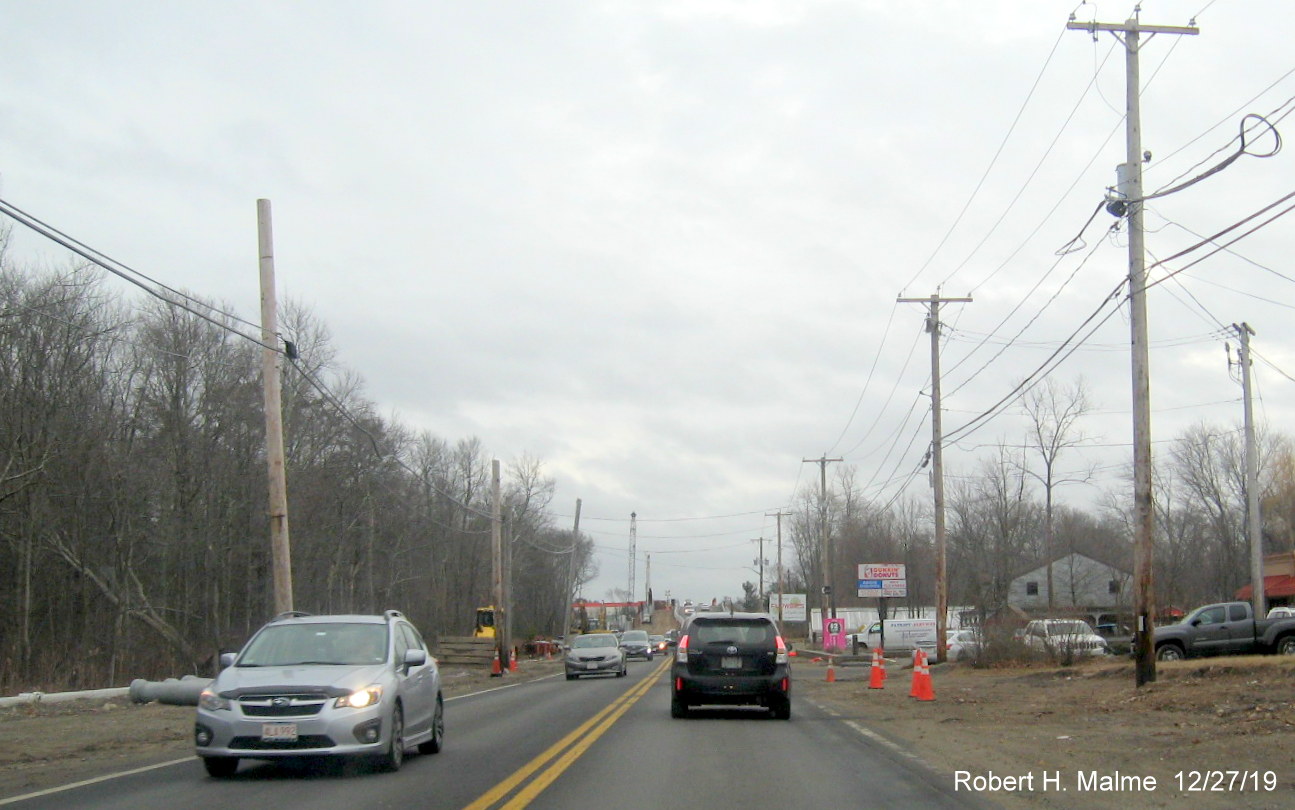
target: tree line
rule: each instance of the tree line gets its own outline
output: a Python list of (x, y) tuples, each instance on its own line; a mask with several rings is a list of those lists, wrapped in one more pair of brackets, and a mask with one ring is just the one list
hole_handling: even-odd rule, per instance
[[(96, 270), (16, 268), (5, 256), (0, 234), (0, 628), (0, 691), (88, 688), (187, 673), (210, 674), (219, 651), (238, 648), (272, 612), (260, 347), (231, 332), (219, 310), (198, 308), (207, 319), (154, 299), (134, 303), (114, 294)], [(295, 608), (316, 613), (372, 613), (395, 607), (408, 615), (429, 637), (470, 634), (476, 607), (491, 603), (490, 458), (476, 437), (450, 441), (381, 416), (356, 375), (339, 366), (326, 327), (301, 306), (286, 305), (281, 320), (283, 335), (297, 346), (300, 359), (282, 371)], [(513, 553), (513, 631), (521, 637), (560, 629), (571, 553), (577, 554), (576, 587), (595, 576), (592, 541), (555, 527), (548, 508), (555, 488), (539, 459), (524, 457), (504, 464), (504, 533)]]

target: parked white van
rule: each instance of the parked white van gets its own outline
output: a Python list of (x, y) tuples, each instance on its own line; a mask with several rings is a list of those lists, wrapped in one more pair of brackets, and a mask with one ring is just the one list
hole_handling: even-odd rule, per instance
[(883, 622), (874, 622), (867, 631), (866, 644), (860, 639), (861, 645), (870, 649), (881, 645), (886, 651), (900, 651), (918, 649), (933, 651), (936, 646), (936, 618), (928, 619), (884, 619), (884, 645), (883, 641)]

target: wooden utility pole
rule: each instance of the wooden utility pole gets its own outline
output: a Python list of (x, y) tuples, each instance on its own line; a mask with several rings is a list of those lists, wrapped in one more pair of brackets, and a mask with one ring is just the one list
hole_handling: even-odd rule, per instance
[(270, 535), (272, 551), (273, 595), (275, 614), (293, 610), (293, 592), (287, 500), (279, 360), (282, 354), (273, 347), (279, 344), (271, 208), (269, 199), (257, 199), (260, 288), (261, 292), (263, 401), (266, 430), (266, 450), (268, 470)]
[(758, 557), (756, 561), (758, 568), (758, 594), (762, 608), (767, 608), (767, 603), (764, 596), (764, 565), (763, 548), (765, 540), (762, 536), (754, 539), (750, 541), (758, 543)]
[(942, 303), (972, 303), (971, 297), (943, 298), (936, 293), (926, 298), (898, 298), (897, 303), (925, 303), (929, 306), (926, 330), (931, 335), (932, 403), (932, 437), (931, 454), (936, 556), (936, 591), (937, 595), (936, 616), (936, 662), (945, 662), (946, 652), (948, 597), (947, 572), (947, 551), (942, 454), (942, 417), (940, 367), (940, 331), (939, 308)]
[(493, 596), (495, 612), (494, 623), (497, 650), (503, 671), (508, 672), (509, 655), (510, 649), (506, 644), (504, 561), (502, 520), (501, 483), (500, 461), (494, 458), (491, 470), (491, 536)]
[(1145, 236), (1143, 222), (1144, 195), (1142, 181), (1143, 154), (1141, 136), (1139, 55), (1141, 33), (1197, 35), (1198, 28), (1142, 25), (1136, 17), (1117, 24), (1073, 21), (1073, 15), (1067, 29), (1088, 31), (1095, 36), (1098, 31), (1109, 31), (1124, 44), (1126, 51), (1126, 161), (1119, 169), (1119, 190), (1129, 224), (1128, 264), (1132, 358), (1131, 364), (1133, 401), (1135, 622), (1134, 646), (1136, 686), (1156, 681), (1154, 639), (1154, 512), (1153, 508), (1149, 368), (1149, 342), (1146, 297)]
[(820, 465), (820, 564), (822, 575), (820, 614), (825, 626), (825, 621), (829, 616), (828, 609), (829, 603), (831, 608), (830, 618), (836, 618), (836, 598), (833, 592), (831, 571), (832, 557), (829, 544), (827, 509), (826, 463), (841, 462), (841, 458), (828, 459), (824, 456), (817, 459), (802, 459), (803, 463), (815, 463)]
[(785, 515), (789, 517), (791, 513), (784, 513), (781, 509), (772, 515), (766, 512), (765, 516), (775, 516), (777, 521), (777, 550), (776, 554), (778, 605), (777, 617), (780, 627), (783, 621), (784, 581), (782, 562), (782, 543), (781, 518)]
[(1258, 479), (1258, 453), (1253, 416), (1253, 404), (1252, 400), (1250, 338), (1255, 332), (1245, 323), (1231, 325), (1238, 335), (1240, 343), (1239, 358), (1243, 392), (1246, 475), (1247, 519), (1247, 534), (1250, 546), (1252, 594), (1251, 601), (1255, 617), (1266, 616), (1263, 550)]
[(568, 646), (571, 642), (570, 637), (570, 622), (575, 593), (577, 566), (577, 559), (579, 544), (579, 528), (582, 499), (577, 499), (575, 510), (572, 545), (570, 553), (569, 570), (565, 602), (563, 606), (563, 644)]

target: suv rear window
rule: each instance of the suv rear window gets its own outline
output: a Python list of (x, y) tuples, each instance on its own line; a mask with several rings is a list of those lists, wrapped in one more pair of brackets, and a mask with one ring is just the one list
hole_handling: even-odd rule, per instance
[(774, 646), (776, 633), (772, 624), (766, 620), (752, 619), (714, 620), (708, 619), (698, 619), (693, 622), (689, 632), (699, 644), (707, 644), (719, 642), (725, 642), (749, 646)]

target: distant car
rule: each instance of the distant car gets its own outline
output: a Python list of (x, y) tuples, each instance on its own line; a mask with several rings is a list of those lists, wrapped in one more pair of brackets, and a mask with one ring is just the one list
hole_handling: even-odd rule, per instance
[(979, 655), (984, 645), (980, 633), (972, 629), (964, 629), (949, 633), (946, 639), (946, 660), (955, 661), (966, 661), (974, 659)]
[(1128, 654), (1132, 653), (1133, 633), (1129, 627), (1114, 623), (1103, 623), (1096, 626), (1096, 633), (1105, 639), (1112, 654)]
[(1093, 629), (1087, 622), (1077, 619), (1047, 619), (1029, 621), (1024, 629), (1023, 639), (1025, 644), (1033, 649), (1045, 652), (1056, 658), (1067, 659), (1089, 656), (1109, 654), (1109, 647), (1105, 639), (1095, 633)]
[(651, 661), (655, 652), (649, 639), (649, 634), (643, 630), (627, 630), (620, 636), (620, 647), (624, 652), (627, 659), (636, 658)]
[(566, 653), (564, 665), (567, 680), (573, 680), (583, 675), (613, 673), (620, 678), (627, 674), (625, 651), (620, 648), (616, 635), (609, 633), (595, 633), (577, 636)]
[(789, 719), (791, 679), (788, 648), (773, 618), (761, 613), (709, 613), (691, 618), (682, 629), (671, 671), (672, 698), (671, 713), (674, 718), (685, 718), (692, 707), (709, 704), (766, 706), (775, 719)]
[(224, 671), (200, 694), (194, 730), (196, 752), (211, 777), (232, 777), (241, 758), (266, 760), (315, 756), (359, 756), (372, 758), (387, 771), (399, 770), (407, 747), (417, 745), (420, 754), (435, 754), (442, 749), (444, 737), (443, 702), (438, 668), (414, 626), (396, 610), (380, 615), (332, 615), (282, 614), (261, 628), (238, 654), (221, 655)]
[(669, 646), (665, 636), (661, 634), (650, 634), (649, 641), (654, 654), (665, 654)]
[(1280, 606), (1271, 608), (1267, 614), (1267, 618), (1295, 618), (1295, 607)]
[(680, 635), (680, 630), (672, 628), (665, 632), (664, 636), (668, 647), (674, 647), (677, 645)]

